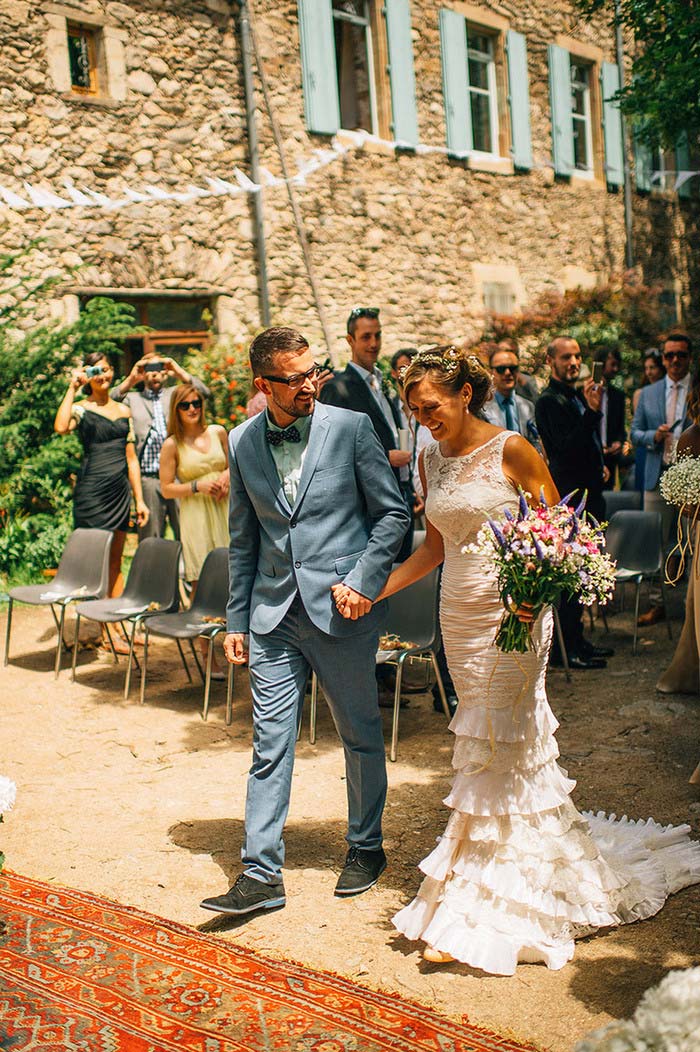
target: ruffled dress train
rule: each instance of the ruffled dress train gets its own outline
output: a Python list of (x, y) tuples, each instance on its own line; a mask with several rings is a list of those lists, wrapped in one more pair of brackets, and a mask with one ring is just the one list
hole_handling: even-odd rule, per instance
[(444, 458), (436, 444), (425, 449), (425, 465), (428, 484), (427, 515), (445, 539), (441, 602), (441, 623), (448, 664), (460, 703), (449, 727), (455, 735), (453, 784), (445, 803), (453, 810), (442, 838), (420, 866), (425, 876), (415, 899), (394, 917), (394, 925), (411, 940), (418, 939), (468, 965), (495, 974), (513, 974), (519, 962), (540, 962), (559, 970), (574, 954), (574, 940), (598, 929), (649, 918), (661, 908), (669, 894), (700, 880), (700, 846), (688, 839), (689, 826), (661, 826), (655, 822), (578, 812), (569, 797), (575, 785), (558, 763), (557, 723), (546, 698), (545, 677), (552, 632), (552, 611), (543, 612), (533, 629), (534, 652), (505, 655), (492, 646), (502, 609), (493, 572), (481, 556), (462, 552), (486, 519), (517, 508), (516, 497), (502, 470), (503, 448), (511, 433), (503, 432), (466, 457)]

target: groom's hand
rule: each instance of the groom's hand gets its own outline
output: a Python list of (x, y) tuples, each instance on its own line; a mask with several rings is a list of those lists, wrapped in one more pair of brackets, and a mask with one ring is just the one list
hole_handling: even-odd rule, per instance
[(331, 589), (335, 603), (340, 613), (344, 618), (349, 619), (356, 620), (369, 612), (373, 605), (372, 601), (344, 584), (332, 585)]
[(246, 636), (242, 633), (226, 633), (224, 640), (223, 647), (226, 658), (229, 663), (236, 664), (242, 664), (246, 662), (248, 658), (248, 652), (246, 644)]

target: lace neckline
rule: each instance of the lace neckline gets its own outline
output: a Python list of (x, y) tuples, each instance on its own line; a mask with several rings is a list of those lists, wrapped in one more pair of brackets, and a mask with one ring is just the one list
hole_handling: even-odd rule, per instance
[(498, 432), (490, 439), (478, 446), (470, 452), (464, 454), (452, 456), (445, 456), (442, 452), (439, 441), (434, 444), (440, 459), (447, 462), (452, 461), (460, 461), (469, 459), (473, 457), (478, 453), (487, 448), (504, 436), (510, 437), (512, 433), (505, 430)]

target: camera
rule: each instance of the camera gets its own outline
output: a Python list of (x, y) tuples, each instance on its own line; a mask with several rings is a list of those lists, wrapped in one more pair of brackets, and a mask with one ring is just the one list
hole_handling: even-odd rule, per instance
[(145, 372), (159, 372), (163, 370), (165, 366), (163, 361), (159, 360), (154, 361), (150, 361), (145, 364), (143, 368)]
[(592, 378), (595, 384), (600, 384), (603, 379), (603, 374), (604, 364), (597, 361), (593, 363)]
[(96, 376), (101, 375), (104, 371), (103, 366), (98, 364), (98, 365), (87, 366), (85, 370), (85, 374), (88, 379), (93, 378)]

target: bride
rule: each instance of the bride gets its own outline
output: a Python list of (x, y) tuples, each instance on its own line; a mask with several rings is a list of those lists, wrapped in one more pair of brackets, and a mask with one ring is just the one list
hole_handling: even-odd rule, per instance
[[(492, 644), (503, 609), (493, 571), (480, 555), (463, 553), (486, 519), (517, 508), (517, 488), (556, 503), (558, 496), (546, 465), (525, 438), (487, 423), (476, 415), (490, 395), (490, 377), (478, 359), (452, 347), (438, 347), (418, 354), (404, 373), (404, 391), (410, 410), (436, 440), (421, 453), (420, 472), (426, 498), (427, 539), (408, 560), (392, 572), (380, 599), (401, 590), (444, 561), (441, 597), (441, 625), (447, 660), (460, 703), (450, 726), (456, 737), (453, 759), (455, 777), (446, 803), (452, 810), (444, 835), (421, 865), (425, 877), (415, 899), (395, 916), (394, 925), (410, 939), (425, 941), (424, 957), (433, 962), (460, 961), (493, 974), (513, 974), (518, 962), (542, 962), (557, 970), (573, 957), (575, 939), (600, 928), (643, 919), (659, 911), (669, 893), (700, 880), (700, 846), (687, 840), (688, 826), (676, 828), (578, 812), (569, 798), (575, 784), (557, 764), (558, 750), (554, 735), (557, 725), (545, 694), (545, 676), (552, 631), (552, 610), (544, 610), (532, 627), (533, 651), (526, 654), (502, 654)], [(343, 585), (334, 589), (342, 613)], [(531, 620), (526, 609), (520, 610), (521, 620)]]

